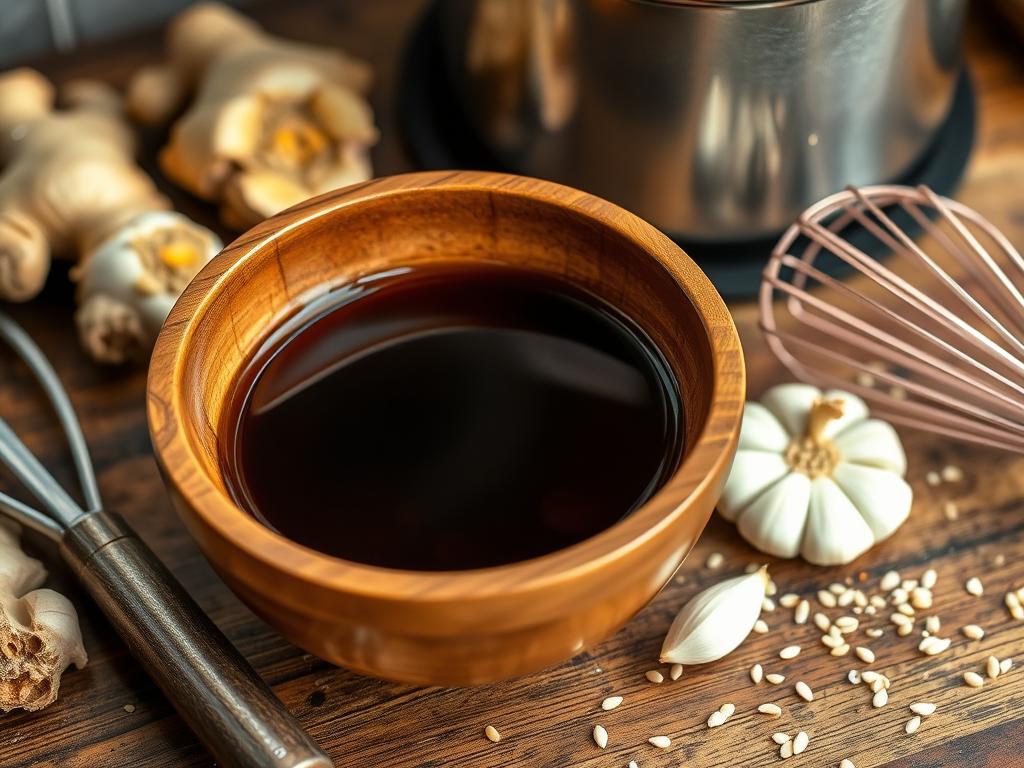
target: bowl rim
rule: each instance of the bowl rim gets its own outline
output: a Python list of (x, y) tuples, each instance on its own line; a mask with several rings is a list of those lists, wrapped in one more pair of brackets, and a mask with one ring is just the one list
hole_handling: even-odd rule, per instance
[[(630, 554), (670, 525), (727, 472), (738, 437), (745, 395), (745, 367), (738, 334), (730, 312), (708, 278), (680, 247), (652, 225), (602, 198), (552, 182), (502, 173), (470, 171), (426, 171), (378, 178), (314, 197), (272, 217), (239, 236), (203, 267), (174, 304), (155, 344), (147, 381), (147, 414), (155, 455), (166, 483), (204, 525), (268, 569), (326, 589), (374, 599), (437, 602), (520, 595), (574, 579)], [(183, 370), (196, 324), (223, 285), (239, 273), (245, 261), (283, 235), (343, 208), (388, 196), (439, 190), (469, 190), (516, 195), (558, 207), (617, 233), (657, 260), (669, 273), (693, 307), (705, 330), (711, 362), (709, 407), (700, 431), (687, 447), (682, 461), (661, 488), (635, 511), (607, 529), (579, 543), (533, 559), (479, 569), (452, 571), (418, 571), (384, 568), (337, 558), (301, 545), (262, 525), (209, 479), (182, 425)], [(670, 492), (676, 500), (667, 512), (652, 514)]]

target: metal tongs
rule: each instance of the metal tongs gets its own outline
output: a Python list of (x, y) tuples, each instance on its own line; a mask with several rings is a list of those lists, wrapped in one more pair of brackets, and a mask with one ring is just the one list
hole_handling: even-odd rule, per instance
[(203, 612), (175, 578), (119, 515), (104, 511), (87, 445), (69, 398), (43, 352), (14, 320), (0, 311), (0, 335), (30, 368), (53, 406), (68, 441), (85, 502), (83, 507), (62, 488), (1, 417), (0, 422), (0, 459), (38, 501), (44, 512), (0, 491), (0, 511), (58, 543), (61, 554), (135, 656), (221, 765), (239, 768), (329, 768), (333, 765), (250, 665)]

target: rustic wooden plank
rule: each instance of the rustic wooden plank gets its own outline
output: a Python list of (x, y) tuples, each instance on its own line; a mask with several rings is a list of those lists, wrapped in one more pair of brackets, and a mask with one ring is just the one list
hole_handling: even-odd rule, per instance
[[(827, 656), (812, 628), (795, 626), (781, 607), (767, 618), (772, 628), (718, 664), (687, 670), (681, 681), (654, 686), (644, 680), (675, 610), (701, 587), (760, 558), (716, 517), (675, 581), (625, 629), (599, 647), (545, 673), (492, 686), (450, 690), (417, 688), (365, 679), (312, 658), (283, 641), (228, 593), (188, 538), (169, 505), (150, 453), (143, 412), (144, 373), (97, 369), (79, 351), (72, 332), (71, 292), (59, 269), (41, 299), (14, 311), (52, 357), (82, 415), (107, 503), (130, 521), (340, 765), (437, 766), (624, 766), (632, 758), (645, 768), (682, 765), (770, 765), (777, 761), (769, 736), (776, 729), (808, 731), (812, 743), (800, 765), (828, 766), (847, 756), (863, 766), (1019, 766), (1019, 744), (1024, 743), (1024, 625), (1010, 622), (999, 600), (1008, 586), (1024, 586), (1024, 460), (995, 452), (965, 447), (917, 434), (905, 433), (916, 500), (912, 518), (899, 533), (848, 568), (827, 569), (770, 561), (779, 588), (812, 595), (818, 586), (865, 571), (870, 585), (890, 566), (916, 578), (929, 565), (940, 571), (934, 610), (955, 645), (939, 659), (919, 655), (911, 638), (897, 638), (887, 624), (884, 637), (868, 642), (878, 656), (876, 666), (894, 679), (889, 706), (873, 710), (866, 689), (845, 683), (845, 671), (856, 663)], [(212, 763), (68, 574), (54, 564), (53, 585), (69, 594), (81, 611), (90, 665), (65, 677), (59, 702), (40, 713), (13, 713), (0, 719), (0, 766), (206, 767)], [(983, 9), (975, 8), (967, 46), (981, 106), (978, 143), (960, 198), (986, 214), (1020, 245), (1024, 242), (1024, 198), (1018, 194), (1024, 166), (1024, 76), (1019, 39)], [(375, 62), (379, 79), (375, 100), (385, 139), (374, 158), (381, 174), (410, 167), (397, 128), (393, 99), (398, 56), (408, 24), (424, 4), (419, 0), (361, 3), (295, 1), (256, 9), (255, 16), (282, 34), (340, 45)], [(160, 36), (154, 33), (40, 63), (56, 80), (95, 75), (122, 85), (136, 66), (154, 58)], [(0, 409), (51, 466), (67, 461), (51, 421), (35, 404), (34, 393), (21, 367), (0, 366)], [(753, 306), (734, 306), (746, 349), (753, 394), (785, 376), (760, 342)], [(1012, 673), (975, 691), (958, 684), (961, 671), (979, 667), (988, 653), (1020, 657)], [(913, 737), (903, 734), (908, 702), (933, 700), (940, 708)], [(746, 671), (755, 661), (788, 674), (785, 687), (752, 686)], [(964, 482), (932, 489), (923, 474), (948, 462), (965, 468)], [(737, 715), (722, 728), (709, 732), (703, 724), (710, 711), (727, 700), (737, 705)], [(180, 207), (210, 224), (212, 210), (164, 184)], [(767, 699), (783, 704), (787, 714), (774, 722), (751, 711)], [(987, 589), (983, 598), (967, 596), (961, 582), (970, 573), (981, 574)], [(799, 676), (816, 690), (817, 700), (804, 704), (789, 686)], [(973, 643), (954, 632), (966, 623), (980, 623), (990, 634)], [(608, 750), (598, 750), (588, 735), (597, 721), (612, 735)], [(798, 659), (783, 663), (774, 654), (791, 641), (805, 646)], [(627, 699), (619, 709), (603, 714), (598, 702), (614, 691)], [(673, 748), (663, 753), (645, 743), (655, 732), (673, 737)], [(710, 573), (702, 564), (712, 550), (727, 556), (723, 570)], [(962, 515), (948, 522), (940, 509), (944, 499), (956, 499)], [(505, 739), (495, 746), (481, 736), (487, 722), (499, 727)], [(160, 135), (147, 135), (145, 159), (150, 168)], [(59, 561), (43, 541), (31, 544), (52, 565)], [(998, 553), (1007, 559), (1002, 568), (991, 565)]]

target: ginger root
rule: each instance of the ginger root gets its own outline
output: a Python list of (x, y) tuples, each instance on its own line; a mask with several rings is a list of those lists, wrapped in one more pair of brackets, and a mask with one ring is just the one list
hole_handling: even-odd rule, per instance
[(369, 86), (370, 67), (335, 50), (274, 38), (237, 12), (216, 2), (195, 5), (178, 16), (168, 32), (168, 62), (140, 70), (129, 85), (127, 104), (130, 113), (144, 123), (163, 123), (195, 92), (194, 101), (172, 128), (169, 143), (160, 154), (160, 166), (171, 179), (202, 199), (221, 203), (222, 220), (231, 227), (243, 229), (314, 194), (367, 179), (372, 175), (367, 149), (378, 140), (371, 109), (361, 93)]
[(71, 663), (80, 669), (88, 662), (75, 610), (67, 598), (50, 589), (38, 589), (46, 577), (46, 571), (40, 562), (26, 555), (19, 546), (20, 529), (12, 522), (0, 518), (0, 711), (5, 713), (17, 708), (34, 711), (51, 704), (57, 697), (62, 674)]
[[(81, 278), (78, 323), (83, 344), (90, 355), (101, 362), (122, 362), (147, 352), (169, 308), (184, 285), (221, 246), (217, 238), (206, 229), (177, 214), (163, 213), (169, 204), (143, 170), (133, 161), (134, 140), (131, 128), (123, 118), (121, 100), (114, 90), (96, 81), (69, 82), (61, 91), (69, 109), (54, 111), (55, 88), (40, 74), (27, 68), (0, 74), (0, 263), (0, 299), (26, 301), (40, 292), (49, 271), (51, 253), (80, 259), (76, 272)], [(147, 282), (137, 276), (140, 271), (152, 272), (151, 245), (169, 237), (165, 228), (184, 233), (180, 239), (192, 244), (191, 258), (177, 258), (172, 266), (158, 265), (156, 279)], [(149, 289), (128, 293), (111, 277), (109, 250), (116, 246), (125, 280)], [(166, 227), (142, 227), (141, 222), (162, 222)], [(108, 311), (112, 302), (101, 298), (117, 301), (118, 312)], [(131, 247), (123, 246), (126, 236), (131, 238)], [(132, 262), (131, 249), (139, 263)], [(94, 278), (98, 270), (104, 279)]]

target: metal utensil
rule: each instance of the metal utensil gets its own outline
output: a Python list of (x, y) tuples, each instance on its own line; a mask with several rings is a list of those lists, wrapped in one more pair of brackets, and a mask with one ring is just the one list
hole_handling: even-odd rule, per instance
[(0, 335), (29, 366), (52, 404), (69, 444), (85, 502), (83, 507), (59, 485), (1, 417), (0, 422), (0, 459), (40, 503), (44, 513), (0, 491), (0, 511), (58, 543), (60, 552), (133, 653), (221, 765), (236, 768), (329, 768), (334, 763), (321, 751), (256, 672), (208, 618), (168, 570), (119, 515), (104, 510), (84, 436), (67, 395), (42, 351), (13, 319), (0, 312)]
[[(760, 296), (761, 324), (769, 346), (797, 378), (850, 390), (870, 403), (875, 414), (891, 421), (962, 440), (1024, 453), (1024, 260), (1007, 238), (980, 214), (925, 187), (878, 186), (861, 189), (851, 187), (810, 207), (783, 235), (766, 266)], [(838, 258), (857, 274), (842, 282), (818, 268), (828, 258)], [(892, 254), (884, 263), (871, 254)]]
[(865, 184), (893, 181), (909, 170), (924, 153), (949, 110), (960, 63), (960, 38), (966, 0), (561, 0), (439, 0), (441, 42), (447, 73), (462, 112), (482, 141), (505, 168), (571, 185), (610, 199), (683, 240), (732, 241), (775, 235), (809, 204), (848, 183)]

